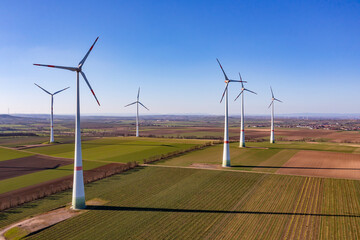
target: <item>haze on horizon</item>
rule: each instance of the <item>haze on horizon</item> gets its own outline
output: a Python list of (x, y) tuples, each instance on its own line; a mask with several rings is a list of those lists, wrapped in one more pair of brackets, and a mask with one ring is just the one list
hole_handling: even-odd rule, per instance
[[(67, 66), (76, 66), (98, 35), (99, 40), (84, 66), (88, 78), (101, 104), (99, 108), (85, 84), (81, 81), (81, 112), (85, 114), (135, 114), (135, 108), (123, 108), (128, 103), (136, 100), (137, 88), (141, 86), (140, 98), (150, 110), (147, 114), (223, 114), (224, 105), (219, 103), (225, 82), (215, 58), (220, 60), (229, 78), (237, 79), (240, 71), (249, 88), (259, 95), (246, 94), (245, 114), (267, 114), (271, 96), (269, 86), (273, 87), (275, 95), (285, 103), (276, 104), (276, 114), (304, 113), (359, 113), (360, 55), (360, 3), (356, 1), (275, 1), (195, 1), (105, 1), (100, 3), (96, 1), (63, 1), (59, 2), (39, 1), (14, 1), (6, 0), (1, 2), (0, 15), (0, 77), (1, 88), (0, 101), (0, 114), (13, 113), (49, 113), (50, 98), (33, 84), (35, 82), (51, 92), (70, 86), (69, 90), (54, 97), (54, 114), (75, 114), (75, 73), (61, 70), (35, 67), (32, 63), (40, 63)], [(229, 113), (237, 116), (240, 112), (240, 102), (233, 101), (240, 90), (240, 85), (231, 84), (229, 94)]]

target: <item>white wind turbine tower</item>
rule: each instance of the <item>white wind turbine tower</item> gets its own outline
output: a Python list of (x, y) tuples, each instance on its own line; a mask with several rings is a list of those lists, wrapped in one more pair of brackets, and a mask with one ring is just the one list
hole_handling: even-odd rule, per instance
[(143, 107), (149, 111), (150, 110), (139, 101), (140, 88), (139, 86), (137, 97), (137, 101), (136, 101), (125, 106), (126, 107), (131, 105), (136, 104), (137, 109), (136, 120), (136, 137), (139, 137), (139, 104)]
[(229, 167), (231, 166), (230, 161), (229, 141), (228, 130), (228, 84), (231, 82), (243, 82), (240, 80), (232, 80), (228, 79), (228, 78), (220, 63), (218, 59), (217, 60), (217, 61), (224, 75), (225, 79), (226, 86), (220, 102), (221, 103), (225, 95), (225, 114), (224, 133), (224, 140), (223, 157), (222, 166), (225, 167)]
[(247, 91), (254, 94), (258, 94), (250, 90), (245, 88), (242, 79), (240, 72), (239, 74), (242, 86), (241, 91), (237, 97), (236, 97), (234, 101), (235, 101), (239, 98), (240, 94), (242, 96), (241, 101), (241, 117), (240, 134), (240, 142), (239, 147), (245, 147), (245, 141), (244, 124), (244, 91)]
[(71, 71), (76, 72), (76, 114), (75, 137), (75, 145), (74, 168), (73, 188), (72, 203), (72, 209), (83, 209), (86, 207), (85, 202), (85, 197), (83, 177), (82, 157), (81, 146), (81, 138), (80, 115), (80, 103), (79, 80), (79, 73), (82, 75), (86, 83), (90, 89), (98, 104), (100, 107), (100, 104), (93, 90), (82, 69), (83, 66), (88, 56), (92, 50), (99, 37), (97, 37), (95, 41), (84, 57), (79, 63), (77, 67), (69, 67), (49, 65), (37, 64), (33, 65), (40, 66), (49, 67), (62, 69)]
[(46, 90), (35, 83), (34, 83), (35, 85), (51, 96), (51, 111), (50, 128), (50, 143), (53, 143), (54, 141), (53, 124), (53, 96), (69, 88), (70, 87), (65, 88), (54, 93), (51, 93)]
[(274, 97), (273, 91), (271, 87), (270, 85), (270, 87), (272, 96), (272, 100), (268, 108), (270, 108), (270, 106), (272, 106), (271, 115), (271, 128), (270, 143), (275, 143), (274, 132), (274, 101), (282, 102), (282, 101)]

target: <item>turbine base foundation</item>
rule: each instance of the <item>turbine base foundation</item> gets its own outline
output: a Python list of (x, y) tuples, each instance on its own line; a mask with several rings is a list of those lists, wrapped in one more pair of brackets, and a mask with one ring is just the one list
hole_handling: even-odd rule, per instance
[(76, 198), (73, 198), (72, 203), (72, 209), (77, 210), (81, 209), (85, 209), (86, 208), (85, 201), (85, 197), (80, 197)]
[(222, 167), (231, 167), (230, 160), (228, 161), (223, 161)]

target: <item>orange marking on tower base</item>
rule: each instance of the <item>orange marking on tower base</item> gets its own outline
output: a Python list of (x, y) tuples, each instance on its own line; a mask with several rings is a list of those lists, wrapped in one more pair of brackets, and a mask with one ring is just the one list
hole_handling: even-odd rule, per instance
[(78, 171), (83, 170), (82, 166), (78, 166), (80, 167), (75, 167), (75, 170)]
[(224, 141), (225, 144), (228, 144), (230, 142), (228, 141)]

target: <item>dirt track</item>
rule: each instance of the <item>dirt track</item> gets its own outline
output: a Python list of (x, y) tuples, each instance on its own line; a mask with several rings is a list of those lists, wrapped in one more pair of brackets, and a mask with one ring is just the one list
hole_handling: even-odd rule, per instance
[(355, 179), (360, 180), (360, 154), (339, 153), (333, 152), (311, 151), (299, 151), (279, 169), (276, 173), (281, 174), (297, 175), (310, 176), (327, 177), (336, 178)]
[(69, 160), (62, 158), (47, 157), (42, 155), (36, 155), (32, 156), (4, 161), (0, 161), (0, 180), (2, 180), (27, 174), (35, 172), (49, 169), (53, 169), (57, 168), (61, 166), (67, 165), (72, 163), (72, 160)]

